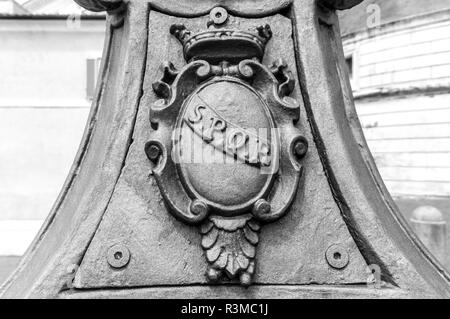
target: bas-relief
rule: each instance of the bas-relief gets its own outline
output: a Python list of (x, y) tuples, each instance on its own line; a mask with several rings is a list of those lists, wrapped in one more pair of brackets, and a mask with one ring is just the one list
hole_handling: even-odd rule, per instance
[[(209, 14), (195, 19), (182, 19), (151, 11), (149, 18), (149, 42), (147, 68), (134, 138), (122, 175), (102, 223), (84, 259), (77, 277), (79, 287), (167, 285), (195, 283), (224, 283), (240, 282), (244, 287), (254, 283), (360, 283), (366, 280), (366, 266), (335, 206), (328, 204), (332, 199), (315, 148), (308, 149), (308, 141), (312, 140), (306, 118), (301, 116), (303, 103), (297, 79), (290, 20), (282, 15), (253, 19), (235, 17), (222, 8), (217, 8)], [(122, 245), (127, 246), (132, 256), (123, 268), (115, 268), (105, 262), (103, 256), (122, 250)], [(327, 257), (327, 250), (336, 244), (342, 252), (343, 265)]]

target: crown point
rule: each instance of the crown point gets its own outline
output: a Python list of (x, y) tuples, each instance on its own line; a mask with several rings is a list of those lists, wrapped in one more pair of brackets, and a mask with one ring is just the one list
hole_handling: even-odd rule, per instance
[[(267, 24), (256, 28), (256, 33), (231, 29), (216, 29), (203, 31), (199, 33), (191, 35), (191, 32), (182, 24), (175, 24), (170, 27), (170, 33), (178, 39), (183, 46), (184, 54), (186, 61), (199, 60), (205, 60), (211, 63), (217, 63), (221, 61), (237, 62), (246, 59), (251, 59), (255, 58), (261, 60), (264, 54), (265, 46), (272, 36), (271, 27)], [(224, 24), (228, 17), (226, 10), (220, 7), (215, 7), (214, 17)]]
[(272, 35), (272, 31), (270, 25), (266, 24), (267, 25), (260, 26), (257, 28), (258, 34), (259, 36), (267, 41), (268, 41), (271, 39)]
[(187, 29), (186, 28), (183, 24), (172, 24), (170, 28), (170, 32), (171, 34), (176, 36)]

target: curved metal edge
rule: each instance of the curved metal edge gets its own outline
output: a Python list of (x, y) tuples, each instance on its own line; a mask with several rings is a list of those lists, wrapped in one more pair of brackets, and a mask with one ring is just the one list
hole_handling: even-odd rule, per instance
[[(43, 226), (22, 259), (17, 269), (1, 288), (0, 298), (56, 298), (60, 292), (71, 286), (76, 271), (94, 235), (108, 204), (123, 167), (131, 140), (138, 105), (142, 92), (142, 83), (145, 67), (147, 44), (147, 28), (149, 9), (148, 5), (130, 5), (133, 10), (129, 10), (123, 28), (117, 30), (109, 23), (107, 27), (102, 63), (96, 94), (79, 149), (71, 169), (61, 192)], [(126, 72), (127, 68), (131, 68), (142, 77), (121, 83), (107, 79), (121, 79), (120, 73)], [(120, 55), (126, 55), (124, 51), (134, 52), (121, 67), (109, 63)], [(113, 114), (118, 114), (116, 118), (123, 121), (112, 121)], [(106, 170), (95, 169), (100, 165), (107, 166)], [(103, 135), (109, 136), (106, 144)]]
[(330, 9), (338, 10), (342, 10), (349, 9), (359, 4), (365, 0), (317, 0), (318, 4)]
[(117, 9), (123, 4), (123, 0), (74, 0), (77, 4), (86, 9), (90, 11), (96, 12), (109, 11), (113, 11)]
[[(414, 239), (411, 229), (407, 226), (386, 189), (382, 180), (376, 170), (376, 165), (365, 142), (361, 126), (356, 124), (358, 120), (353, 104), (351, 91), (346, 76), (344, 62), (337, 17), (329, 12), (324, 13), (314, 0), (310, 0), (307, 6), (294, 2), (291, 14), (294, 26), (294, 34), (299, 74), (305, 106), (318, 151), (334, 198), (351, 234), (367, 263), (379, 265), (382, 271), (382, 279), (402, 289), (411, 295), (423, 294), (423, 296), (450, 297), (450, 286), (445, 274), (420, 247)], [(309, 43), (306, 49), (303, 43)], [(307, 72), (313, 69), (317, 72)]]
[(193, 2), (192, 0), (73, 0), (85, 9), (95, 12), (108, 11), (108, 12), (116, 10), (120, 7), (122, 3), (144, 2), (149, 4), (152, 9), (174, 16), (187, 17), (195, 17), (207, 14), (215, 7), (221, 6), (231, 13), (237, 16), (252, 17), (261, 17), (277, 13), (289, 7), (293, 0), (261, 0), (257, 1), (251, 0), (224, 0), (220, 1), (214, 0), (206, 0)]
[(220, 1), (214, 0), (206, 0), (193, 2), (192, 0), (148, 0), (152, 8), (161, 12), (176, 16), (185, 17), (195, 17), (207, 14), (215, 7), (220, 6), (225, 8), (230, 13), (237, 16), (246, 17), (261, 17), (277, 13), (289, 7), (294, 0), (260, 0), (256, 1), (252, 0), (224, 0)]
[[(173, 157), (177, 155), (173, 151), (172, 140), (175, 124), (184, 101), (184, 97), (189, 96), (205, 78), (209, 76), (210, 66), (208, 62), (200, 60), (189, 63), (178, 74), (173, 84), (170, 89), (169, 101), (159, 100), (150, 108), (149, 118), (152, 123), (157, 124), (157, 128), (152, 133), (152, 141), (158, 143), (163, 146), (163, 153), (159, 162), (155, 164), (152, 171), (165, 202), (169, 207), (169, 211), (178, 219), (186, 223), (193, 225), (201, 223), (208, 215), (206, 210), (204, 214), (196, 215), (191, 212), (190, 208), (192, 201), (187, 195), (177, 175), (177, 171)], [(198, 71), (203, 68), (205, 73), (200, 76)], [(185, 88), (186, 83), (191, 84)], [(194, 78), (195, 81), (189, 80)]]
[(278, 170), (282, 172), (282, 176), (278, 176), (269, 195), (269, 201), (272, 207), (271, 213), (263, 216), (254, 216), (260, 221), (266, 223), (273, 222), (283, 217), (288, 211), (296, 196), (302, 172), (300, 161), (296, 159), (292, 151), (292, 145), (298, 138), (302, 136), (300, 131), (293, 124), (300, 118), (300, 103), (286, 96), (283, 100), (279, 95), (279, 85), (281, 85), (269, 69), (257, 61), (251, 60), (245, 60), (241, 62), (242, 66), (247, 65), (258, 69), (258, 71), (254, 71), (255, 77), (261, 76), (269, 80), (269, 82), (259, 79), (253, 80), (253, 86), (260, 92), (265, 93), (265, 98), (271, 113), (275, 120), (278, 126), (279, 132), (280, 153), (275, 155), (280, 159)]
[[(240, 63), (240, 67), (244, 67), (248, 65), (259, 69), (259, 74), (264, 74), (263, 79), (258, 79), (258, 72), (255, 72), (255, 78), (252, 84), (259, 92), (266, 93), (264, 96), (270, 104), (274, 104), (279, 109), (275, 112), (272, 112), (276, 123), (281, 123), (284, 125), (288, 125), (298, 121), (300, 114), (300, 103), (292, 98), (288, 97), (281, 98), (279, 94), (279, 85), (281, 84), (267, 67), (260, 63), (254, 60), (245, 60)], [(270, 80), (271, 85), (269, 86), (265, 85), (264, 77)]]
[[(152, 124), (163, 123), (171, 129), (173, 129), (180, 110), (184, 101), (184, 97), (190, 95), (197, 87), (200, 83), (210, 76), (211, 68), (210, 64), (203, 60), (196, 60), (183, 67), (178, 73), (172, 85), (167, 87), (170, 94), (167, 101), (163, 100), (159, 100), (154, 103), (150, 109), (149, 118)], [(189, 81), (189, 77), (195, 79), (195, 81)], [(164, 66), (168, 62), (163, 62)], [(187, 83), (189, 86), (185, 87)]]
[[(267, 223), (275, 221), (285, 216), (292, 204), (298, 192), (298, 188), (300, 184), (300, 180), (302, 175), (302, 167), (295, 167), (290, 160), (290, 154), (286, 154), (286, 150), (283, 149), (282, 154), (283, 161), (280, 164), (280, 168), (284, 174), (277, 179), (269, 196), (269, 202), (271, 203), (272, 209), (271, 213), (267, 216), (259, 217), (258, 220)], [(284, 155), (288, 158), (283, 158)], [(292, 140), (295, 139), (296, 135)]]
[(169, 211), (178, 219), (190, 225), (197, 225), (204, 221), (208, 216), (208, 212), (206, 211), (202, 214), (196, 215), (189, 211), (192, 201), (187, 195), (179, 181), (177, 181), (178, 177), (176, 173), (176, 168), (173, 162), (170, 159), (165, 165), (163, 170), (160, 172), (154, 172), (155, 179), (166, 204), (169, 206)]
[(127, 3), (122, 0), (74, 0), (77, 4), (86, 9), (90, 11), (97, 12), (101, 12), (106, 11), (110, 17), (109, 20), (111, 27), (118, 28), (123, 25), (125, 12), (127, 7)]

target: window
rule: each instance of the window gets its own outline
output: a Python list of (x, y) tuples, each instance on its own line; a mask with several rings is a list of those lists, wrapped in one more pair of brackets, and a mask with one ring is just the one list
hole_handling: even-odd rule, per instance
[(94, 96), (95, 92), (97, 77), (98, 79), (98, 74), (100, 67), (101, 62), (101, 58), (98, 58), (94, 59), (87, 59), (86, 62), (86, 97), (88, 100), (92, 100)]
[(351, 83), (353, 80), (353, 56), (350, 56), (345, 58), (345, 62), (347, 67), (347, 69)]

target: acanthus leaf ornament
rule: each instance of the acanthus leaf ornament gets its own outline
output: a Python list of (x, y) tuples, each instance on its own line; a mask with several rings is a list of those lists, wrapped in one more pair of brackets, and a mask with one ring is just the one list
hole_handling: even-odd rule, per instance
[(150, 107), (150, 119), (152, 126), (151, 140), (147, 142), (145, 150), (152, 163), (152, 171), (167, 208), (176, 218), (190, 225), (199, 225), (202, 238), (202, 244), (209, 267), (206, 275), (210, 281), (216, 282), (238, 278), (243, 286), (250, 285), (256, 269), (255, 257), (262, 224), (275, 221), (286, 214), (296, 195), (302, 171), (298, 154), (299, 140), (307, 148), (307, 141), (293, 124), (299, 119), (299, 104), (289, 96), (295, 85), (293, 76), (285, 62), (279, 58), (270, 68), (261, 63), (266, 45), (272, 37), (270, 25), (263, 25), (250, 32), (227, 28), (228, 14), (224, 8), (217, 7), (212, 10), (206, 31), (194, 34), (181, 24), (172, 25), (169, 32), (178, 39), (183, 46), (184, 57), (188, 64), (178, 72), (171, 62), (162, 62), (163, 76), (153, 84), (154, 92), (161, 98)]

